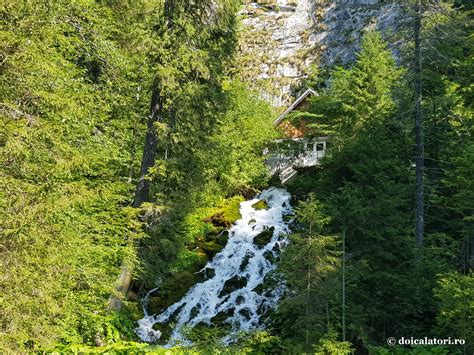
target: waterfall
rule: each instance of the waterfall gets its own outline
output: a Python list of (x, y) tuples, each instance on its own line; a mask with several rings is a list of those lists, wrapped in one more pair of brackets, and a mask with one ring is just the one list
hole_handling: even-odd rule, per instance
[[(148, 293), (144, 300), (144, 318), (138, 321), (137, 334), (144, 342), (156, 342), (161, 336), (160, 332), (152, 328), (155, 323), (163, 324), (172, 322), (174, 326), (169, 345), (178, 342), (189, 343), (182, 333), (183, 328), (192, 328), (199, 324), (212, 324), (212, 318), (219, 314), (228, 315), (224, 322), (231, 326), (231, 332), (244, 331), (261, 328), (261, 316), (271, 309), (275, 307), (284, 290), (283, 282), (269, 290), (262, 290), (262, 285), (268, 273), (276, 268), (273, 261), (287, 242), (286, 236), (289, 222), (285, 222), (285, 216), (291, 216), (290, 195), (286, 190), (278, 188), (269, 188), (251, 200), (242, 202), (240, 206), (241, 217), (229, 230), (229, 238), (226, 245), (203, 269), (210, 278), (193, 286), (182, 299), (169, 307), (161, 314), (149, 315), (146, 308), (147, 300), (153, 290)], [(265, 209), (256, 209), (251, 206), (262, 200), (268, 205)], [(263, 242), (254, 239), (266, 234), (269, 238)]]

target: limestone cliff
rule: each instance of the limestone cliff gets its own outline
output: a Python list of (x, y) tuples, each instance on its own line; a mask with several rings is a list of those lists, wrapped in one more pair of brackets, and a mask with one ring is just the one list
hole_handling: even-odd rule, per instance
[(334, 1), (312, 0), (259, 0), (257, 1), (247, 1), (241, 13), (243, 26), (241, 34), (239, 64), (242, 69), (242, 75), (259, 94), (274, 106), (282, 106), (287, 104), (294, 88), (302, 78), (306, 76), (312, 65), (322, 66), (336, 64), (345, 64), (353, 60), (361, 38), (364, 32), (370, 29), (376, 29), (387, 35), (397, 32), (400, 24), (405, 16), (396, 2), (379, 0), (344, 0)]

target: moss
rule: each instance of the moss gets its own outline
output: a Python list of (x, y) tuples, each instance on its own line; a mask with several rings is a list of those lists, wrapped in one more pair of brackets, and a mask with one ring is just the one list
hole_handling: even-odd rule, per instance
[(255, 244), (261, 248), (270, 242), (271, 239), (273, 235), (274, 229), (274, 227), (272, 227), (268, 229), (263, 231), (256, 236), (255, 236), (253, 241), (254, 243)]
[(260, 210), (267, 209), (268, 205), (265, 200), (259, 200), (259, 201), (253, 204), (252, 205), (253, 208), (257, 210)]
[(236, 221), (241, 218), (240, 209), (240, 203), (244, 201), (245, 199), (241, 196), (236, 196), (234, 197), (228, 201), (228, 203), (223, 206), (223, 214), (224, 218), (232, 224)]
[(200, 249), (198, 243), (194, 243), (193, 245), (188, 245), (188, 248), (181, 250), (176, 259), (174, 263), (171, 265), (170, 270), (173, 272), (179, 272), (188, 271), (195, 272), (201, 270), (208, 261), (208, 257), (204, 251)]

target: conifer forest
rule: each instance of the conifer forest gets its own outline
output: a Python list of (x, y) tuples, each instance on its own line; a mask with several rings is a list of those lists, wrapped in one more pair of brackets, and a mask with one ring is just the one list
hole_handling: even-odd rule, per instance
[(4, 0), (0, 1), (0, 354), (143, 354), (474, 354), (474, 328), (474, 3), (469, 0)]

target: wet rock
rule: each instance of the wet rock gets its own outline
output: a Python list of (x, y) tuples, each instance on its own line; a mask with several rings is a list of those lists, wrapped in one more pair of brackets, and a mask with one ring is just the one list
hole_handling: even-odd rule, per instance
[(264, 292), (264, 288), (263, 284), (259, 284), (259, 285), (255, 287), (252, 291), (253, 291), (258, 294), (260, 295)]
[(268, 251), (265, 251), (263, 255), (269, 262), (274, 263), (276, 258), (275, 257), (272, 251), (266, 250)]
[(248, 265), (250, 260), (254, 255), (252, 254), (247, 254), (244, 258), (239, 268), (239, 269), (242, 273)]
[(280, 245), (277, 243), (275, 243), (274, 248), (273, 246), (272, 251), (278, 253), (280, 250)]
[(195, 318), (199, 313), (200, 309), (200, 305), (193, 307), (190, 312), (190, 317), (189, 319), (191, 320)]
[(261, 304), (260, 304), (257, 310), (257, 315), (258, 313), (261, 317), (263, 315), (268, 311), (268, 307), (263, 303)]
[(241, 295), (239, 295), (236, 299), (236, 301), (235, 301), (237, 305), (240, 305), (244, 303), (245, 301), (245, 297), (244, 297)]
[(207, 268), (203, 270), (205, 277), (206, 280), (214, 277), (215, 275), (215, 270), (212, 268)]
[(221, 297), (234, 291), (238, 289), (240, 289), (246, 286), (247, 284), (247, 279), (243, 277), (237, 275), (229, 279), (225, 282), (223, 287), (220, 293), (219, 292), (219, 297)]
[(241, 315), (248, 320), (250, 320), (252, 316), (252, 314), (248, 309), (244, 308), (245, 309), (241, 309), (237, 312)]
[(254, 237), (253, 241), (259, 248), (263, 248), (265, 245), (269, 243), (273, 235), (275, 227), (272, 227), (266, 230), (265, 230)]
[(209, 230), (206, 231), (203, 237), (199, 238), (200, 239), (204, 241), (207, 241), (214, 240), (224, 231), (224, 227), (217, 227), (213, 225), (212, 224), (210, 228), (209, 226)]
[(223, 213), (218, 213), (206, 219), (205, 221), (208, 222), (212, 223), (214, 226), (219, 227), (228, 228), (232, 224), (230, 221), (226, 220)]
[(255, 195), (259, 193), (259, 191), (253, 188), (246, 186), (248, 187), (244, 187), (239, 190), (238, 193), (242, 196), (247, 200), (248, 200), (252, 199)]
[(194, 274), (195, 276), (196, 283), (201, 283), (214, 277), (215, 275), (215, 271), (213, 268), (207, 267), (200, 270)]

